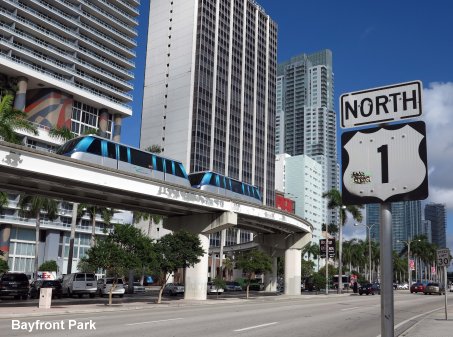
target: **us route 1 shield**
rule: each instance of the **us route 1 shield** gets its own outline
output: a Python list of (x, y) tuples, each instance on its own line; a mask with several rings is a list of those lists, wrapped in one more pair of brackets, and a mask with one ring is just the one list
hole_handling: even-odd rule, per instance
[(427, 153), (426, 146), (426, 130), (424, 122), (419, 121), (411, 123), (399, 124), (342, 133), (342, 171), (343, 177), (342, 201), (344, 205), (376, 203), (401, 201), (422, 200), (428, 197)]

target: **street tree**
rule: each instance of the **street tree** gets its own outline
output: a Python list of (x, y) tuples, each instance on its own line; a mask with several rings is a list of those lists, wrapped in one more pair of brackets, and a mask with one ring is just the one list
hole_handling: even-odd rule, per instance
[(4, 273), (8, 271), (9, 271), (9, 269), (8, 262), (2, 258), (0, 258), (0, 274)]
[(154, 248), (152, 240), (143, 235), (140, 230), (130, 225), (125, 225), (115, 224), (111, 233), (108, 236), (97, 239), (94, 246), (89, 249), (86, 255), (82, 260), (91, 270), (103, 269), (106, 271), (106, 275), (113, 278), (113, 282), (109, 292), (109, 305), (112, 305), (112, 296), (113, 292), (117, 286), (117, 280), (125, 275), (126, 271), (130, 268), (134, 269), (140, 267), (144, 264), (152, 264), (155, 257), (153, 253)]
[(213, 284), (216, 290), (217, 299), (219, 295), (219, 289), (223, 289), (226, 287), (226, 283), (225, 281), (219, 273), (212, 281), (212, 285)]
[(44, 262), (39, 266), (38, 271), (43, 271), (58, 272), (58, 268), (59, 269), (56, 261), (54, 260), (49, 260)]
[(162, 283), (159, 294), (157, 303), (161, 303), (162, 295), (163, 290), (171, 274), (172, 273), (177, 271), (177, 269), (182, 268), (192, 267), (200, 261), (200, 257), (206, 253), (203, 249), (201, 242), (197, 235), (184, 231), (179, 231), (163, 236), (156, 244), (156, 252), (157, 256), (156, 267), (156, 271)]
[(238, 269), (242, 269), (242, 271), (246, 276), (246, 298), (249, 299), (249, 289), (252, 278), (257, 274), (260, 274), (272, 270), (272, 260), (270, 256), (263, 252), (254, 248), (253, 250), (241, 252), (238, 255), (236, 262), (236, 266)]
[(3, 140), (11, 143), (20, 144), (20, 139), (17, 134), (15, 130), (21, 130), (29, 132), (35, 135), (39, 134), (38, 133), (37, 128), (26, 119), (27, 117), (26, 113), (13, 107), (14, 96), (9, 94), (5, 94), (1, 99), (0, 104), (0, 138), (3, 138)]
[(57, 218), (58, 214), (58, 202), (53, 199), (41, 196), (33, 195), (21, 195), (19, 199), (18, 205), (19, 209), (19, 216), (27, 218), (35, 218), (35, 250), (34, 273), (35, 279), (37, 278), (38, 264), (39, 247), (40, 237), (40, 225), (43, 216), (47, 220), (53, 221)]

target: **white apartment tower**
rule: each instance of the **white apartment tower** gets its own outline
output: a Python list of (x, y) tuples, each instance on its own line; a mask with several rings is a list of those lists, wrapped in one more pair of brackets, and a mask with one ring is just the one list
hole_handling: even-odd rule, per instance
[(144, 148), (154, 144), (160, 145), (167, 156), (181, 160), (190, 172), (211, 170), (258, 186), (267, 205), (274, 205), (275, 120), (276, 50), (276, 24), (254, 0), (152, 0), (150, 4), (150, 12), (140, 146)]

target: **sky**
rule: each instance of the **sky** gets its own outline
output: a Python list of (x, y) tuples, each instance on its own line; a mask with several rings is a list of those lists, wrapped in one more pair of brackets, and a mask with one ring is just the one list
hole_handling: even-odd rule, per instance
[[(333, 68), (335, 80), (335, 101), (337, 114), (339, 114), (338, 103), (340, 94), (419, 79), (423, 84), (423, 117), (427, 126), (428, 167), (429, 177), (429, 197), (425, 202), (445, 203), (447, 208), (447, 245), (453, 252), (453, 42), (452, 1), (392, 0), (349, 0), (345, 1), (331, 0), (320, 1), (306, 0), (263, 0), (257, 1), (278, 25), (278, 63), (302, 53), (310, 53), (329, 48), (333, 54)], [(149, 0), (141, 0), (138, 43), (134, 87), (133, 116), (123, 121), (122, 142), (139, 147), (142, 95), (148, 24)], [(345, 229), (346, 236), (364, 236), (365, 227), (353, 227), (350, 222)], [(338, 126), (338, 137), (342, 131)]]

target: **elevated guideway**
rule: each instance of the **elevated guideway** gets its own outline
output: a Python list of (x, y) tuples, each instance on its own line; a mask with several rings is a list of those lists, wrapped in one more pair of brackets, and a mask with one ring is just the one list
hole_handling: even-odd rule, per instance
[(120, 209), (145, 211), (170, 217), (203, 214), (216, 214), (226, 212), (232, 212), (237, 214), (238, 227), (262, 233), (304, 233), (311, 232), (311, 226), (309, 222), (297, 216), (283, 212), (277, 209), (258, 205), (225, 197), (195, 189), (187, 188), (167, 182), (147, 178), (137, 175), (123, 172), (26, 147), (0, 141), (0, 189), (11, 191), (45, 195), (70, 201), (91, 203)]
[[(284, 273), (295, 276), (297, 285), (292, 288), (300, 293), (300, 249), (311, 240), (311, 223), (295, 215), (286, 213), (274, 208), (258, 205), (235, 199), (228, 198), (196, 189), (184, 187), (163, 181), (143, 177), (132, 173), (124, 172), (46, 152), (0, 141), (0, 190), (44, 195), (69, 201), (88, 203), (132, 211), (137, 210), (166, 216), (164, 227), (174, 230), (183, 229), (198, 234), (206, 253), (199, 265), (186, 271), (186, 298), (197, 299), (206, 299), (206, 276), (209, 245), (208, 234), (233, 226), (259, 233), (259, 246), (274, 255), (284, 253), (287, 260), (296, 264)], [(276, 260), (275, 269), (272, 273), (272, 282), (276, 284)]]

